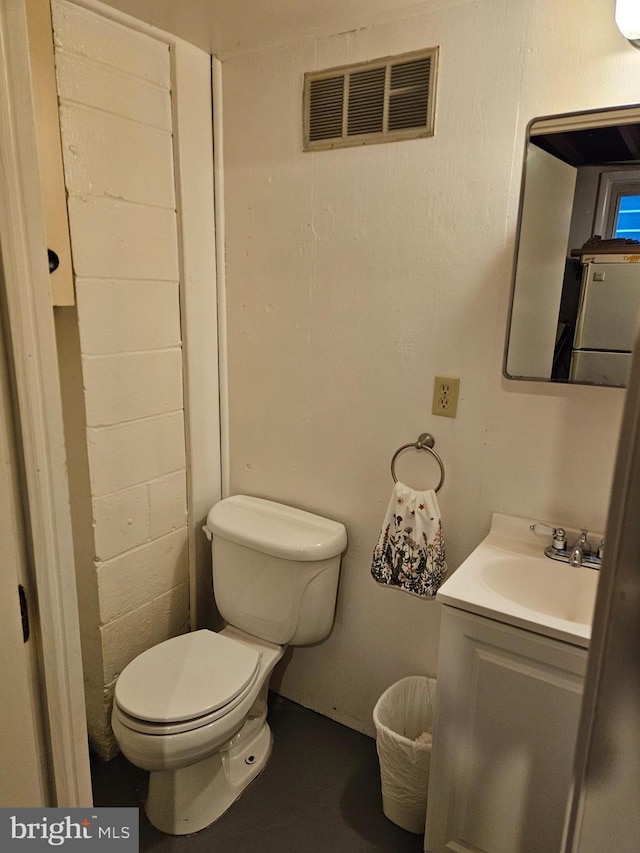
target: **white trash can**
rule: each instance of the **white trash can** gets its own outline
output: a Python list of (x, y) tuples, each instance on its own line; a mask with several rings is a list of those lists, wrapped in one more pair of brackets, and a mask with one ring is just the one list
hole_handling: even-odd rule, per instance
[(406, 830), (418, 834), (424, 833), (425, 827), (431, 751), (431, 737), (435, 706), (436, 679), (423, 676), (411, 676), (402, 679), (389, 687), (382, 695), (376, 704), (372, 715), (376, 730), (376, 743), (380, 767), (383, 810), (386, 817)]

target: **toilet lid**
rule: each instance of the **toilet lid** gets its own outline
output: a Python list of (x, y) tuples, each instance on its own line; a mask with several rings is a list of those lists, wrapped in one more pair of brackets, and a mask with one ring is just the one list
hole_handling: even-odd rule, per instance
[(177, 734), (192, 731), (209, 725), (226, 716), (241, 704), (246, 697), (251, 693), (259, 677), (259, 673), (257, 671), (254, 677), (243, 691), (231, 702), (223, 707), (202, 716), (180, 722), (152, 722), (134, 717), (128, 714), (121, 709), (116, 700), (113, 705), (113, 714), (123, 726), (137, 732), (156, 736), (161, 735)]
[(189, 720), (206, 715), (233, 702), (254, 678), (259, 666), (261, 655), (259, 651), (244, 644), (207, 630), (201, 630), (170, 639), (144, 652), (126, 666), (116, 682), (115, 699), (122, 710), (132, 717), (153, 722), (166, 723)]

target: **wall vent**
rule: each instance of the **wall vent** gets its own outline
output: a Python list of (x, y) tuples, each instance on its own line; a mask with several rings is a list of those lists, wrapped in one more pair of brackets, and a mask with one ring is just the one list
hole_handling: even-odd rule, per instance
[(304, 74), (304, 150), (308, 151), (408, 139), (434, 135), (434, 110), (438, 47), (351, 66)]

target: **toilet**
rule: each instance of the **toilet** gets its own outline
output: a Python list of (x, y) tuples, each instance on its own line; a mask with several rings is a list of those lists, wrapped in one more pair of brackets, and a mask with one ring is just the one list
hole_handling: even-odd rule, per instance
[(166, 834), (181, 835), (196, 832), (219, 818), (266, 765), (274, 742), (266, 719), (269, 677), (287, 645), (308, 645), (327, 637), (333, 623), (341, 557), (348, 541), (344, 525), (295, 508), (259, 498), (239, 495), (219, 501), (210, 511), (204, 530), (212, 544), (213, 582), (216, 605), (227, 625), (220, 631), (199, 630), (167, 640), (141, 654), (124, 668), (116, 683), (111, 725), (121, 750), (133, 764), (150, 772), (146, 813), (151, 823)]

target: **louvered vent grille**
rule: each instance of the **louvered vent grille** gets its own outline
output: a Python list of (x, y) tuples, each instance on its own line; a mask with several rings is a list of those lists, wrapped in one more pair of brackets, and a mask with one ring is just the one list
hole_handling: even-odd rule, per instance
[(311, 85), (309, 94), (310, 130), (310, 140), (315, 141), (335, 138), (342, 134), (344, 91), (344, 75), (315, 81)]
[(426, 58), (418, 61), (391, 66), (388, 126), (389, 130), (396, 130), (424, 125), (426, 120), (429, 96), (429, 83), (431, 64), (431, 60)]
[(347, 133), (349, 136), (358, 134), (379, 133), (383, 131), (385, 80), (385, 67), (354, 73), (349, 76)]
[(339, 69), (305, 75), (304, 112), (304, 150), (314, 150), (404, 139), (433, 135), (435, 87), (438, 48), (432, 48), (421, 52)]

